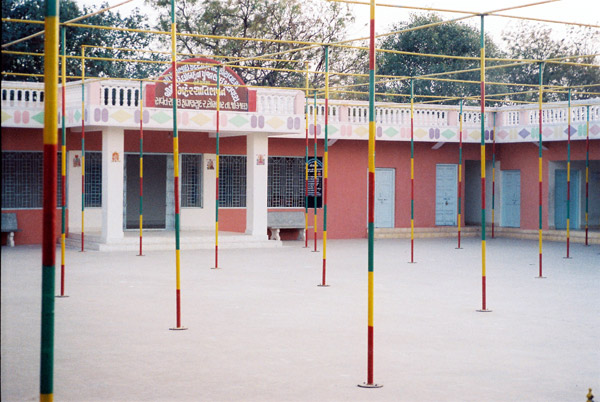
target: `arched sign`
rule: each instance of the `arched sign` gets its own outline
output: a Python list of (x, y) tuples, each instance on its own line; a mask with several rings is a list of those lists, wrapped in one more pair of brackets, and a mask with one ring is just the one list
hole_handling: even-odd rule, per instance
[[(217, 61), (205, 58), (194, 58), (180, 62), (177, 66), (177, 107), (186, 109), (216, 110), (217, 78)], [(226, 66), (221, 68), (220, 75), (220, 109), (226, 111), (248, 111), (248, 91), (242, 79), (230, 68)], [(166, 82), (157, 82), (154, 89), (154, 107), (172, 108), (172, 100), (173, 88), (171, 80), (172, 72), (172, 66), (162, 74), (157, 80)]]

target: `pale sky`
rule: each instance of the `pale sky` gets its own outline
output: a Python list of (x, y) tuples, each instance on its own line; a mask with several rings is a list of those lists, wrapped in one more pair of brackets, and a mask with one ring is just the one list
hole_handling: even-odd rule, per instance
[[(505, 14), (554, 20), (600, 25), (600, 0), (563, 0), (554, 2), (505, 12)], [(442, 8), (479, 12), (486, 12), (508, 7), (538, 2), (541, 0), (496, 0), (492, 1), (478, 0), (378, 0), (378, 3), (425, 7)], [(407, 20), (410, 13), (418, 11), (398, 8), (382, 7), (376, 7), (376, 33), (379, 34), (391, 31), (390, 26), (397, 21)], [(356, 22), (347, 38), (368, 37), (369, 6), (352, 4), (351, 6), (356, 18)], [(485, 29), (499, 42), (503, 30), (516, 26), (519, 20), (490, 16), (485, 18)], [(134, 8), (138, 7), (151, 17), (152, 9), (145, 4), (144, 0), (134, 0), (129, 3), (118, 8), (122, 13), (126, 13)], [(463, 21), (479, 29), (480, 23), (480, 17), (474, 17)], [(79, 3), (97, 8), (98, 0), (75, 0)], [(439, 13), (444, 19), (450, 19), (462, 16), (462, 14), (444, 13)], [(556, 32), (557, 37), (561, 35), (561, 24), (549, 24)], [(108, 0), (110, 5), (117, 4), (123, 0)]]

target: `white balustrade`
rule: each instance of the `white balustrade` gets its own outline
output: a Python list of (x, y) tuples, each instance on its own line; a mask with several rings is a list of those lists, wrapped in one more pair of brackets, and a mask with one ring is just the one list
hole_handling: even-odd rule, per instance
[(139, 99), (139, 84), (135, 86), (135, 83), (130, 84), (120, 83), (102, 83), (100, 87), (101, 95), (100, 93), (101, 105), (106, 106), (138, 107)]
[(10, 81), (2, 82), (1, 97), (2, 103), (8, 102), (8, 105), (22, 107), (35, 107), (33, 108), (43, 107), (44, 103), (44, 92), (42, 83), (29, 83), (15, 82), (13, 87)]

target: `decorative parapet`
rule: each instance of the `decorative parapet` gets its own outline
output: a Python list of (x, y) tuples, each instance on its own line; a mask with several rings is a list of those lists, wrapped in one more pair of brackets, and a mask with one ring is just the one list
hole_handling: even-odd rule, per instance
[[(304, 92), (297, 90), (256, 89), (256, 111), (246, 112), (221, 111), (221, 132), (225, 135), (243, 135), (255, 132), (266, 132), (284, 137), (303, 138), (305, 134), (305, 103)], [(85, 83), (85, 125), (96, 128), (110, 126), (136, 130), (139, 126), (139, 81), (107, 80), (93, 80)], [(2, 81), (2, 127), (43, 128), (44, 102), (43, 84), (37, 83)], [(526, 142), (537, 142), (539, 138), (539, 112), (536, 105), (489, 107), (486, 112), (485, 131), (486, 141), (492, 141), (495, 130), (497, 143)], [(416, 104), (414, 108), (414, 139), (420, 142), (459, 142), (459, 114), (456, 106)], [(368, 139), (368, 104), (364, 101), (329, 100), (329, 139)], [(376, 106), (376, 134), (378, 140), (395, 141), (410, 141), (410, 105), (406, 104), (378, 102)], [(588, 107), (590, 121), (589, 134), (592, 139), (600, 138), (600, 99), (571, 102), (571, 140), (580, 140), (586, 137)], [(568, 110), (566, 102), (543, 105), (542, 118), (544, 142), (567, 140)], [(178, 110), (178, 125), (181, 130), (215, 132), (216, 111), (182, 109)], [(68, 127), (79, 127), (81, 123), (81, 83), (75, 82), (66, 85), (66, 123)], [(463, 142), (480, 142), (481, 114), (478, 107), (463, 107)], [(172, 115), (168, 109), (144, 107), (144, 129), (170, 130), (172, 126)], [(325, 101), (317, 99), (316, 109), (312, 99), (308, 99), (309, 131), (312, 138), (315, 111), (317, 115), (317, 137), (324, 138)]]

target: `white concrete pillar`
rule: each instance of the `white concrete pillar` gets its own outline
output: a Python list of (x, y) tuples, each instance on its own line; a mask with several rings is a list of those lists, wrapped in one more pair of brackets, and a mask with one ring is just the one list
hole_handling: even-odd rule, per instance
[(264, 133), (253, 133), (247, 135), (247, 179), (246, 202), (247, 207), (246, 220), (246, 233), (255, 236), (267, 239), (267, 193), (268, 171), (268, 134)]
[(124, 130), (116, 127), (109, 127), (102, 130), (102, 242), (109, 243), (119, 242), (123, 237), (123, 212), (124, 182), (123, 178), (124, 170)]
[(76, 233), (81, 231), (81, 201), (82, 197), (81, 190), (82, 187), (81, 182), (82, 173), (81, 158), (81, 151), (67, 151), (67, 191), (68, 227), (69, 233)]

